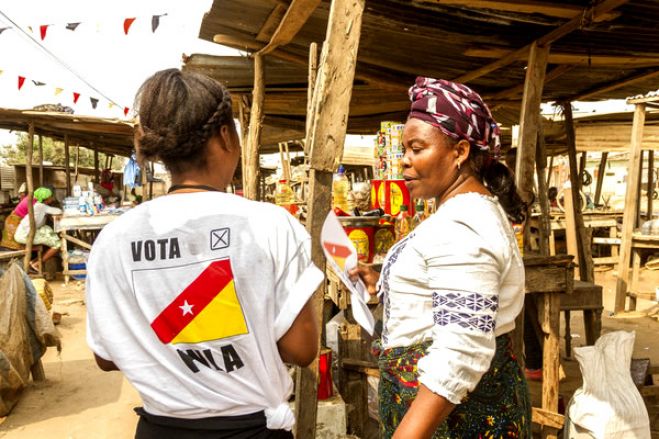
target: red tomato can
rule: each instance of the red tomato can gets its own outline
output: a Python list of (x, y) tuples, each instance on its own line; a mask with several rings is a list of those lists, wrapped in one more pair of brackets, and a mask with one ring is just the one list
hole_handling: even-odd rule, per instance
[(408, 190), (405, 184), (405, 180), (389, 180), (379, 181), (379, 184), (373, 184), (378, 180), (372, 180), (372, 204), (377, 203), (373, 208), (382, 208), (386, 214), (394, 216), (398, 214), (402, 205), (407, 205), (409, 214), (414, 215), (414, 206)]
[(378, 222), (378, 217), (338, 217), (348, 237), (356, 248), (359, 261), (368, 263), (372, 262), (374, 253), (374, 241), (375, 227)]
[(331, 370), (332, 366), (332, 353), (331, 349), (324, 348), (326, 349), (321, 349), (319, 357), (319, 376), (317, 398), (319, 400), (324, 400), (330, 398), (333, 394), (333, 386)]

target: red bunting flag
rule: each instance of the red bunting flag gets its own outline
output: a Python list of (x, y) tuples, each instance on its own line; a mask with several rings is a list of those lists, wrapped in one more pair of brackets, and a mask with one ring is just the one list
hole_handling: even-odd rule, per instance
[(124, 21), (124, 31), (126, 35), (127, 35), (131, 26), (136, 19), (137, 18), (126, 18)]
[(46, 36), (47, 30), (49, 25), (41, 25), (40, 28), (40, 34), (41, 40), (44, 40)]
[(128, 107), (124, 107), (123, 114), (124, 112), (124, 116), (127, 116), (129, 112), (129, 108)]
[(80, 93), (74, 92), (73, 93), (73, 103), (76, 104), (77, 104), (77, 102), (80, 96)]
[(22, 86), (23, 86), (26, 79), (26, 78), (22, 76), (18, 76), (18, 90), (21, 90)]

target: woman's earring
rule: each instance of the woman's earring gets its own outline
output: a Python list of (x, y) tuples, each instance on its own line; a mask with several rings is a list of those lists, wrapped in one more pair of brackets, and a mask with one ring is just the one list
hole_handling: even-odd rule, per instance
[(461, 164), (459, 160), (457, 162), (457, 168), (459, 172), (461, 168)]

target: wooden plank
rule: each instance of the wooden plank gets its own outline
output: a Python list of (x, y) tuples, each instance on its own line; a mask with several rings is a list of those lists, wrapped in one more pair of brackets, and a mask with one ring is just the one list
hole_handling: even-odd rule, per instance
[(659, 76), (659, 70), (654, 70), (649, 72), (636, 73), (625, 78), (592, 88), (566, 99), (572, 101), (585, 100), (593, 97), (602, 94), (639, 82), (649, 80)]
[(577, 234), (580, 279), (585, 281), (592, 282), (594, 277), (592, 257), (592, 249), (587, 237), (583, 218), (579, 203), (579, 190), (581, 187), (577, 171), (576, 156), (576, 148), (574, 127), (571, 103), (567, 102), (563, 104), (563, 111), (565, 120), (566, 142), (568, 147), (570, 178), (572, 189), (572, 206)]
[[(518, 85), (496, 93), (488, 95), (484, 93), (483, 97), (488, 103), (490, 99), (498, 100), (496, 99), (512, 98), (516, 97), (524, 91), (525, 82)], [(551, 70), (546, 73), (544, 83), (546, 84), (566, 73), (574, 69), (574, 66), (568, 65), (560, 65), (555, 67)]]
[[(568, 34), (575, 30), (583, 28), (583, 21), (584, 17), (591, 17), (593, 21), (599, 19), (602, 15), (610, 12), (614, 9), (628, 2), (630, 0), (605, 0), (595, 6), (586, 9), (582, 12), (575, 14), (573, 18), (569, 21), (538, 39), (534, 42), (539, 46), (546, 46)], [(486, 75), (517, 60), (520, 56), (524, 57), (530, 50), (532, 43), (514, 51), (500, 59), (477, 69), (457, 77), (454, 81), (465, 83)]]
[(636, 216), (634, 224), (635, 224), (635, 228), (641, 226), (641, 208), (642, 186), (643, 168), (645, 151), (641, 149), (640, 156), (640, 165), (638, 171), (639, 174), (638, 179), (638, 183), (636, 187)]
[(643, 397), (659, 397), (659, 385), (648, 385), (646, 386), (642, 386), (638, 389)]
[[(563, 18), (573, 18), (576, 14), (580, 14), (584, 12), (583, 8), (575, 5), (551, 3), (533, 0), (518, 0), (514, 1), (510, 0), (421, 0), (422, 2), (431, 3), (437, 3), (445, 5), (471, 8), (476, 9), (486, 9), (511, 12), (526, 14), (540, 14), (552, 17)], [(615, 12), (609, 12), (598, 17), (596, 21), (609, 21), (621, 15)]]
[[(313, 98), (310, 125), (310, 184), (308, 202), (307, 228), (312, 238), (312, 261), (324, 271), (325, 259), (319, 239), (323, 223), (331, 207), (331, 186), (336, 157), (342, 156), (359, 43), (362, 18), (365, 6), (365, 0), (333, 0), (331, 4), (326, 36)], [(297, 422), (295, 428), (296, 438), (315, 438), (317, 407), (316, 403), (308, 403), (317, 401), (317, 377), (318, 363), (316, 359), (309, 367), (302, 369), (298, 375), (295, 404)], [(312, 298), (316, 316), (321, 317), (325, 283), (323, 282)]]
[(280, 4), (276, 4), (257, 34), (256, 40), (260, 42), (268, 42), (272, 36), (282, 20), (287, 10), (286, 6)]
[(67, 234), (63, 234), (62, 237), (63, 238), (73, 243), (86, 249), (90, 250), (92, 249), (92, 245), (87, 242), (86, 242), (74, 237)]
[(596, 206), (599, 205), (599, 201), (601, 196), (603, 181), (606, 170), (606, 165), (608, 156), (608, 152), (604, 151), (601, 155), (600, 163), (598, 169), (598, 174), (594, 199), (594, 203)]
[(565, 418), (563, 415), (532, 406), (532, 422), (544, 426), (553, 427), (551, 428), (559, 429), (563, 428), (565, 422)]
[(66, 195), (69, 196), (71, 195), (71, 181), (70, 158), (70, 151), (69, 136), (65, 134), (64, 141), (65, 164), (66, 184)]
[[(555, 293), (541, 295), (540, 304), (540, 323), (544, 334), (543, 355), (543, 367), (542, 400), (541, 408), (547, 412), (558, 413), (558, 398), (560, 355), (559, 337), (560, 311), (560, 296)], [(557, 437), (557, 431), (554, 427), (543, 426), (542, 430), (541, 437), (546, 438), (553, 438)]]
[(520, 135), (516, 163), (515, 181), (518, 192), (522, 199), (529, 204), (533, 198), (533, 187), (536, 149), (538, 133), (538, 128), (540, 121), (540, 106), (542, 99), (542, 93), (547, 62), (547, 57), (549, 53), (549, 46), (540, 47), (533, 43), (530, 50), (526, 73), (520, 120)]
[(619, 261), (619, 257), (615, 256), (610, 256), (612, 257), (601, 257), (593, 258), (593, 261), (594, 265), (614, 265), (618, 263)]
[(264, 91), (264, 87), (265, 75), (262, 56), (258, 54), (254, 56), (254, 84), (252, 102), (252, 106), (250, 112), (250, 120), (248, 134), (248, 141), (246, 147), (243, 151), (245, 158), (245, 167), (243, 170), (243, 185), (244, 197), (255, 201), (258, 197), (258, 185), (260, 169), (259, 164), (259, 148), (263, 117)]
[(653, 95), (652, 96), (648, 96), (638, 97), (627, 99), (626, 103), (629, 104), (640, 104), (655, 103), (659, 102), (659, 96)]
[(310, 131), (312, 127), (313, 109), (313, 97), (318, 69), (318, 44), (314, 42), (310, 44), (309, 53), (308, 82), (306, 119), (304, 152), (307, 158), (309, 154), (310, 144)]
[(38, 149), (39, 155), (38, 153), (39, 173), (39, 185), (41, 188), (44, 184), (44, 171), (43, 162), (44, 158), (43, 153), (43, 136), (39, 134), (38, 139)]
[(25, 153), (26, 155), (25, 161), (26, 169), (26, 183), (28, 194), (27, 196), (28, 214), (30, 229), (26, 242), (25, 249), (26, 253), (25, 253), (23, 266), (26, 273), (29, 273), (29, 264), (31, 260), (32, 250), (34, 237), (36, 233), (36, 227), (33, 204), (33, 196), (34, 190), (32, 166), (34, 142), (34, 122), (30, 120), (28, 131), (28, 142)]
[[(555, 65), (590, 66), (595, 67), (617, 67), (640, 68), (653, 67), (659, 64), (659, 56), (639, 56), (617, 55), (592, 55), (588, 54), (552, 52), (549, 56), (548, 63)], [(464, 51), (464, 55), (468, 57), (497, 59), (506, 56), (512, 52), (504, 48), (494, 47), (490, 48), (476, 47), (472, 47)], [(526, 58), (521, 53), (515, 61), (520, 61)]]
[(10, 259), (21, 256), (25, 256), (26, 254), (26, 250), (17, 250), (13, 251), (0, 251), (0, 260)]
[(593, 240), (593, 244), (600, 244), (615, 245), (619, 245), (621, 244), (621, 240), (620, 238), (616, 238), (594, 237)]
[(620, 249), (618, 268), (618, 277), (616, 285), (616, 294), (615, 299), (614, 312), (617, 313), (624, 311), (629, 278), (629, 268), (631, 260), (632, 233), (635, 227), (636, 211), (636, 189), (638, 185), (639, 171), (641, 164), (640, 160), (645, 119), (645, 104), (636, 104), (634, 115), (631, 140), (631, 149), (629, 155), (628, 176), (625, 199), (625, 209), (623, 215), (622, 239)]
[(628, 294), (631, 298), (629, 307), (629, 311), (636, 311), (637, 299), (636, 301), (637, 296), (631, 294), (631, 292), (637, 291), (639, 280), (640, 274), (641, 256), (639, 250), (636, 248), (632, 248), (632, 272), (630, 285), (629, 290), (630, 290), (630, 294)]
[[(565, 215), (565, 221), (566, 225), (565, 229), (566, 233), (566, 241), (567, 253), (575, 256), (577, 264), (580, 268), (583, 264), (583, 260), (579, 252), (579, 247), (577, 235), (577, 230), (574, 210), (573, 205), (574, 201), (573, 192), (574, 192), (572, 184), (567, 181), (563, 188)], [(580, 277), (581, 281), (586, 279)]]
[(292, 0), (285, 14), (267, 45), (258, 52), (262, 55), (270, 53), (276, 48), (290, 43), (304, 25), (322, 0)]
[(654, 177), (655, 170), (654, 163), (654, 150), (648, 150), (648, 159), (647, 182), (647, 201), (646, 220), (653, 220), (653, 193), (655, 184)]
[(549, 256), (550, 214), (550, 208), (547, 193), (546, 178), (545, 173), (547, 160), (546, 156), (545, 141), (542, 123), (538, 123), (538, 140), (536, 150), (536, 167), (539, 202), (542, 214), (540, 218), (540, 244), (539, 242), (540, 253), (545, 256)]
[(100, 183), (99, 159), (99, 152), (97, 148), (93, 148), (94, 156), (94, 182), (98, 184)]

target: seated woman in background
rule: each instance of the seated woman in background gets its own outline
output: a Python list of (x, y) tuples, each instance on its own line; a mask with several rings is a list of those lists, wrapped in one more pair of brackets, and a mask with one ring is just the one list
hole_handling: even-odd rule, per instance
[[(22, 183), (18, 190), (19, 203), (10, 214), (5, 219), (2, 234), (2, 239), (0, 242), (0, 247), (1, 247), (13, 250), (21, 250), (23, 245), (15, 241), (14, 236), (16, 230), (21, 221), (28, 214), (28, 202), (26, 184)], [(33, 197), (33, 205), (37, 200)]]
[[(43, 256), (42, 263), (56, 255), (61, 245), (60, 238), (49, 225), (46, 225), (46, 214), (57, 215), (62, 214), (62, 210), (48, 205), (54, 200), (52, 191), (46, 187), (41, 187), (34, 191), (34, 198), (36, 202), (34, 205), (34, 213), (36, 232), (33, 241), (33, 245), (43, 245), (50, 247)], [(15, 241), (21, 244), (26, 244), (30, 231), (29, 215), (25, 215), (19, 224), (14, 235)], [(30, 267), (35, 270), (37, 269), (37, 261), (35, 260), (30, 262)]]

